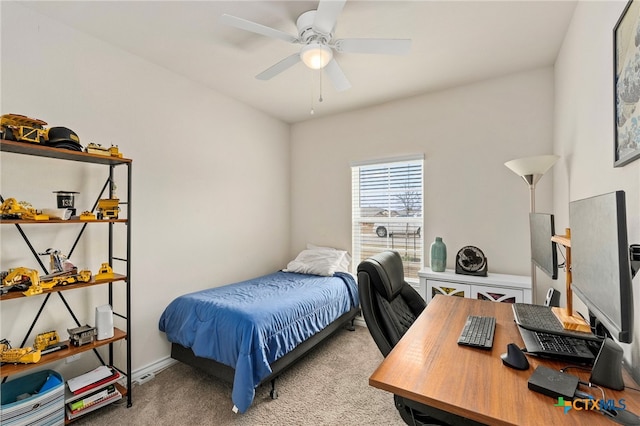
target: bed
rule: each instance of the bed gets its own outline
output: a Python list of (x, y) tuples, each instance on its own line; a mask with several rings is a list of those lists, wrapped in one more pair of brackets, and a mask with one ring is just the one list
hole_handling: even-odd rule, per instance
[[(271, 380), (271, 396), (276, 398), (275, 379), (284, 370), (322, 341), (344, 326), (353, 326), (353, 321), (359, 310), (357, 285), (353, 275), (345, 271), (348, 260), (346, 252), (313, 249), (304, 251), (283, 270), (249, 280), (179, 296), (167, 306), (159, 320), (159, 328), (172, 344), (171, 357), (201, 369), (232, 384), (232, 399), (234, 410), (243, 413), (250, 407), (255, 395), (255, 388)], [(308, 252), (314, 252), (310, 263)]]

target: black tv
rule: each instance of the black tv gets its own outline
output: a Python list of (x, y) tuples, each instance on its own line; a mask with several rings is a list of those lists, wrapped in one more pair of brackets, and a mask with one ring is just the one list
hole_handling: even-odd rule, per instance
[(551, 241), (551, 237), (555, 234), (554, 225), (554, 215), (545, 213), (530, 213), (529, 217), (530, 221), (531, 257), (532, 262), (535, 264), (552, 279), (557, 279), (558, 275), (558, 267), (556, 243)]
[(632, 290), (632, 277), (627, 232), (625, 191), (613, 192), (571, 202), (569, 206), (569, 216), (571, 236), (571, 253), (572, 289), (589, 310), (589, 315), (592, 320), (592, 325), (600, 325), (620, 342), (628, 343), (632, 342), (634, 316)]

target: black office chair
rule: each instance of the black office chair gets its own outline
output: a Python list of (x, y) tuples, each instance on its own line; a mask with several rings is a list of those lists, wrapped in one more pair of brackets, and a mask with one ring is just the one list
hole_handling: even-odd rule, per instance
[[(373, 339), (385, 358), (407, 331), (426, 306), (426, 302), (413, 287), (405, 281), (403, 263), (398, 252), (389, 250), (373, 256), (361, 262), (358, 266), (358, 282), (360, 303), (365, 322)], [(395, 405), (404, 421), (409, 425), (478, 425), (468, 419), (394, 395)]]
[(424, 299), (404, 279), (404, 272), (402, 259), (397, 251), (385, 251), (362, 261), (358, 267), (358, 277), (359, 295), (364, 318), (371, 334), (382, 355), (386, 357), (391, 350), (410, 327), (426, 306)]

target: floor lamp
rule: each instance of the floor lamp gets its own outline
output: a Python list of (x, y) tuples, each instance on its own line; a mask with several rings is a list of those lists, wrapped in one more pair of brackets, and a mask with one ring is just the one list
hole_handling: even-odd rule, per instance
[[(535, 212), (535, 185), (548, 170), (555, 164), (559, 157), (555, 155), (543, 155), (517, 159), (509, 161), (503, 164), (515, 173), (523, 178), (530, 190), (530, 213)], [(531, 264), (532, 303), (536, 304), (537, 295), (536, 282), (536, 272), (535, 265), (532, 261)]]

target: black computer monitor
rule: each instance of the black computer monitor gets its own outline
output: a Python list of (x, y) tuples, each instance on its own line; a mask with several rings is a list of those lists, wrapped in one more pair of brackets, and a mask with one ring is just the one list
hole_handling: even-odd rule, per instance
[(557, 279), (558, 273), (558, 269), (556, 243), (551, 241), (551, 238), (554, 234), (554, 215), (545, 213), (530, 213), (531, 260), (544, 272), (553, 279)]
[(571, 237), (571, 256), (572, 290), (584, 303), (589, 310), (589, 315), (619, 341), (627, 343), (632, 342), (634, 316), (632, 290), (632, 277), (627, 236), (626, 209), (624, 190), (609, 193), (571, 202), (569, 206), (569, 217)]

